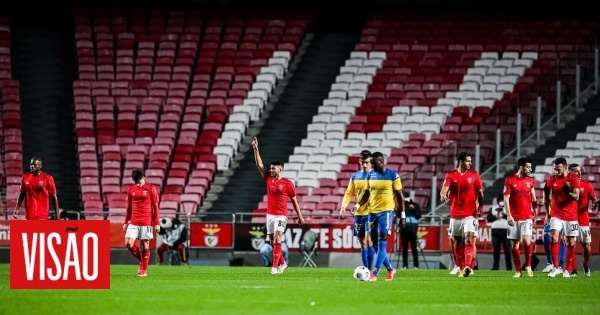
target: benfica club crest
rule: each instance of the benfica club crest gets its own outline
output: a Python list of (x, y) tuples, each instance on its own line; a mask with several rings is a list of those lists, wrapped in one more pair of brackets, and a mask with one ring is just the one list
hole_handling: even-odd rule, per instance
[(263, 238), (264, 234), (262, 231), (261, 227), (257, 226), (254, 226), (249, 233), (253, 236), (254, 236), (251, 240), (251, 244), (253, 249), (258, 250), (262, 247), (265, 242), (265, 239)]
[(216, 235), (220, 230), (220, 229), (217, 224), (206, 224), (204, 228), (201, 230), (207, 234), (204, 235), (204, 239), (206, 246), (211, 247), (215, 247), (218, 243), (218, 236)]
[(467, 180), (467, 181), (470, 185), (472, 182), (472, 178), (468, 177)]
[(531, 184), (530, 183), (526, 183), (527, 188), (530, 189), (531, 188)]
[(279, 190), (283, 190), (283, 186), (281, 183), (279, 186)]
[(429, 232), (423, 227), (419, 227), (418, 231), (417, 232), (417, 242), (421, 248), (425, 248), (426, 246), (426, 239), (424, 238)]

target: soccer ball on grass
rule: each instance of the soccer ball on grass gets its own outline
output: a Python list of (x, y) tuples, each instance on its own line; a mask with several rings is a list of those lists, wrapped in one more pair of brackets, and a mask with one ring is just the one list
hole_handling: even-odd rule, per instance
[(370, 277), (370, 272), (368, 268), (364, 266), (360, 266), (356, 268), (355, 269), (353, 273), (354, 279), (358, 281), (368, 281)]

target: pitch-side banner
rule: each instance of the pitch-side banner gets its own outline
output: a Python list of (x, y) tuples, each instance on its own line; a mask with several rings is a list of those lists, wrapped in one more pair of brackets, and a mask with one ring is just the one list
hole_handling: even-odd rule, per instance
[[(353, 236), (353, 228), (352, 224), (305, 224), (301, 226), (297, 224), (288, 224), (285, 233), (285, 239), (290, 250), (298, 250), (305, 232), (309, 230), (316, 232), (319, 237), (317, 244), (317, 251), (328, 252), (354, 252), (360, 249), (360, 245), (356, 237)], [(261, 230), (263, 224), (237, 223), (235, 227), (235, 251), (258, 251), (264, 243), (266, 236)], [(395, 235), (394, 230), (388, 238), (388, 251), (392, 251), (394, 247), (393, 239)]]
[(110, 289), (110, 222), (103, 220), (54, 220), (35, 221), (15, 220), (10, 222), (10, 230), (12, 234), (10, 240), (10, 289)]
[(233, 248), (233, 223), (190, 223), (190, 247), (193, 248), (220, 249), (229, 249)]

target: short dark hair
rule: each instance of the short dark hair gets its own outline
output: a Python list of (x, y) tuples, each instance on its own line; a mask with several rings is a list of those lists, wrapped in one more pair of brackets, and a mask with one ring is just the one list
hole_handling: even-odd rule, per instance
[(371, 155), (371, 159), (374, 160), (380, 157), (384, 157), (383, 153), (379, 152), (373, 152)]
[(284, 163), (282, 161), (278, 160), (274, 160), (270, 162), (270, 165), (281, 166), (283, 169), (284, 167)]
[(472, 157), (472, 154), (469, 152), (460, 152), (459, 154), (458, 152), (457, 159), (460, 163), (461, 162), (465, 160), (466, 160), (467, 157)]
[(133, 169), (132, 172), (132, 179), (133, 179), (135, 183), (139, 183), (142, 178), (145, 177), (144, 171), (141, 169)]
[(524, 167), (527, 163), (532, 163), (532, 160), (530, 158), (524, 157), (522, 158), (521, 158), (517, 161), (517, 165), (520, 167)]
[(360, 153), (360, 159), (362, 160), (369, 159), (371, 156), (372, 155), (370, 151), (368, 150), (362, 150)]
[(42, 163), (42, 159), (40, 157), (36, 156), (32, 157), (31, 160), (35, 161), (40, 161), (38, 162)]
[(567, 162), (565, 158), (561, 157), (557, 158), (553, 161), (554, 166), (555, 165), (563, 164), (561, 165), (566, 166), (567, 166)]
[(568, 170), (571, 171), (576, 167), (581, 167), (581, 171), (583, 172), (583, 166), (582, 168), (579, 164), (573, 163), (574, 164), (570, 164), (568, 167)]

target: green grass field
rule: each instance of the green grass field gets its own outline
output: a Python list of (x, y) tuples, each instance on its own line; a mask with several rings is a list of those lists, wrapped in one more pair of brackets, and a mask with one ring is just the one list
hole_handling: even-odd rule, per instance
[(358, 282), (353, 280), (351, 268), (288, 268), (283, 275), (271, 275), (268, 267), (206, 267), (150, 266), (147, 279), (136, 277), (137, 266), (112, 265), (111, 290), (9, 290), (9, 265), (0, 265), (0, 314), (137, 314), (319, 314), (467, 314), (588, 314), (600, 310), (600, 272), (593, 273), (591, 278), (582, 277), (567, 279), (561, 277), (553, 279), (538, 271), (533, 278), (512, 279), (512, 272), (476, 270), (474, 277), (458, 278), (443, 270), (400, 270), (394, 282), (385, 282), (385, 271), (378, 282)]

